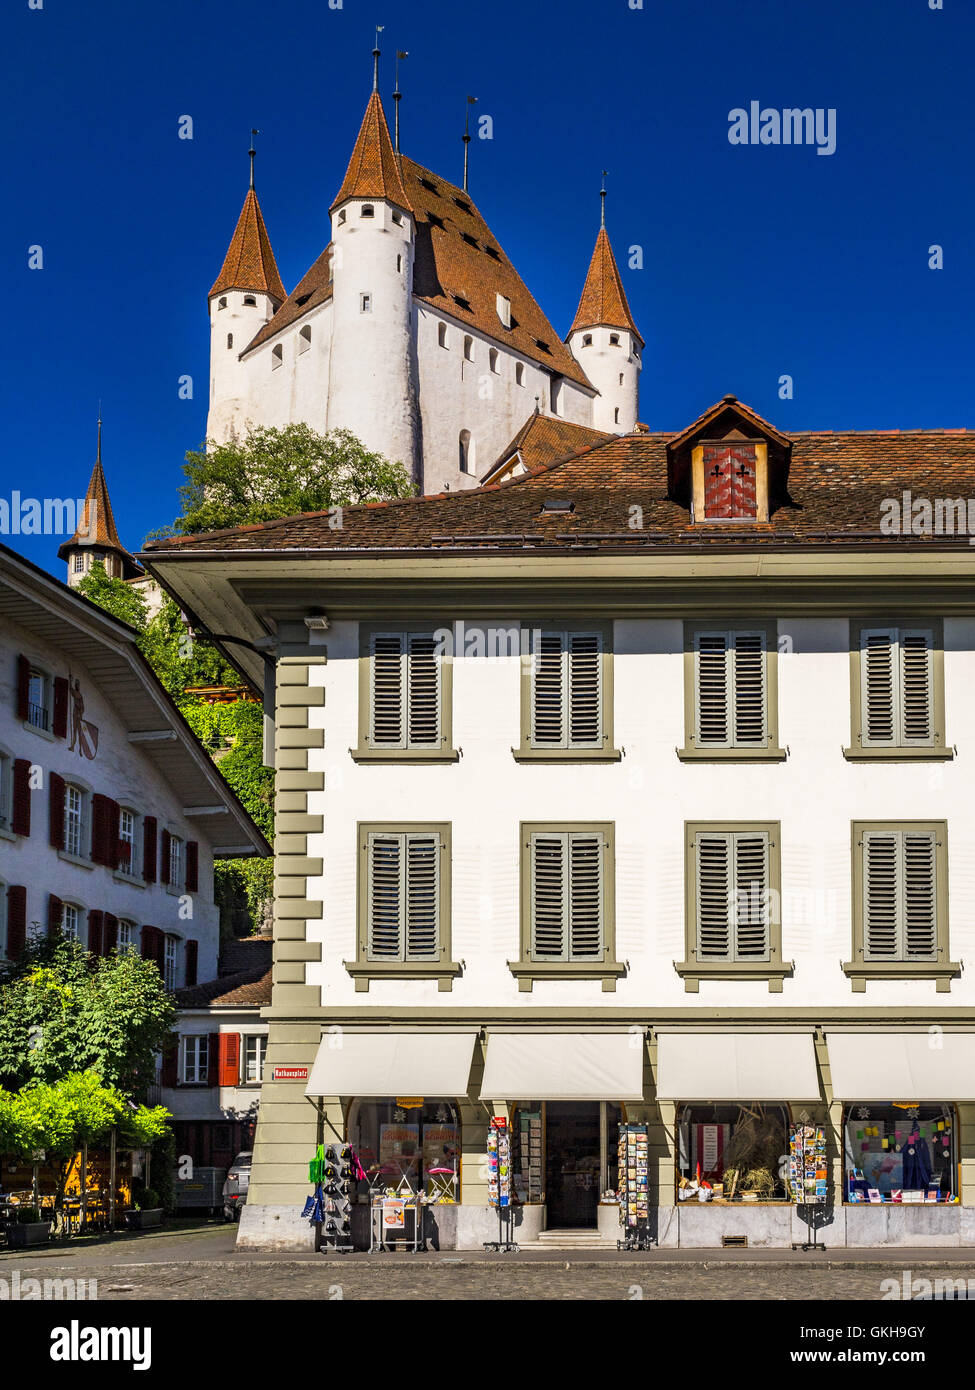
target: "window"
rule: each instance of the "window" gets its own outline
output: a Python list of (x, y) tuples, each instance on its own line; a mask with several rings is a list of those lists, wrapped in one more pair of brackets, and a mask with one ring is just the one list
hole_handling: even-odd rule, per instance
[(593, 337), (591, 333), (587, 333), (583, 335), (582, 344), (583, 347), (590, 347), (593, 341)]
[(438, 322), (438, 343), (441, 348), (447, 348), (448, 346), (447, 325), (442, 322)]
[(360, 638), (360, 747), (352, 752), (356, 760), (457, 760), (458, 754), (451, 747), (452, 668), (449, 652), (450, 629), (380, 629), (363, 626)]
[(311, 345), (311, 339), (312, 333), (310, 325), (305, 325), (300, 329), (297, 340), (297, 354), (301, 355), (307, 352)]
[(373, 205), (366, 204), (362, 206), (361, 213), (361, 218), (373, 218), (375, 215), (375, 211)]
[(609, 342), (611, 346), (620, 346), (620, 338), (619, 334), (611, 333), (609, 337)]
[(842, 966), (857, 993), (865, 990), (867, 978), (894, 979), (913, 978), (936, 979), (938, 992), (947, 992), (961, 968), (948, 959), (947, 872), (947, 830), (945, 822), (854, 822), (852, 828), (853, 880), (853, 959)]
[(626, 969), (615, 960), (614, 879), (614, 826), (610, 823), (572, 824), (522, 823), (521, 828), (521, 960), (508, 963), (522, 990), (531, 990), (534, 978), (601, 978), (605, 990), (615, 990), (615, 981)]
[(953, 1105), (946, 1102), (915, 1103), (870, 1101), (845, 1105), (843, 1113), (845, 1200), (854, 1203), (892, 1202), (897, 1191), (902, 1202), (947, 1202), (960, 1195), (958, 1124)]
[(28, 692), (28, 724), (48, 732), (51, 725), (51, 695), (52, 683), (49, 676), (38, 668), (31, 666), (29, 671)]
[(273, 371), (280, 368), (283, 362), (283, 345), (277, 344), (272, 348), (271, 359), (271, 367)]
[(362, 293), (360, 296), (360, 313), (371, 313), (372, 305), (372, 297), (370, 293)]
[(517, 386), (524, 386), (525, 382), (525, 371), (524, 364), (519, 362), (520, 363), (516, 363), (515, 372), (515, 378)]
[(130, 953), (136, 953), (137, 927), (135, 922), (125, 919), (119, 919), (117, 933), (117, 954)]
[(221, 297), (218, 301), (218, 310), (224, 310), (227, 306), (228, 301), (226, 297)]
[(396, 267), (397, 273), (402, 273), (402, 267), (403, 259), (401, 254), (397, 254), (396, 261)]
[(256, 297), (252, 295), (245, 295), (243, 299), (243, 305), (249, 307), (256, 307), (257, 303)]
[(781, 761), (787, 754), (777, 746), (777, 626), (774, 622), (713, 628), (687, 623), (684, 630), (685, 674), (685, 747), (677, 751), (682, 760), (707, 758), (734, 761), (757, 759)]
[(611, 625), (561, 629), (533, 629), (530, 636), (531, 662), (522, 662), (522, 712), (521, 747), (514, 751), (517, 760), (574, 758), (618, 761), (622, 755), (613, 746), (611, 638)]
[(233, 335), (228, 333), (226, 344), (228, 350), (233, 348)]
[(397, 210), (393, 210), (392, 215), (392, 220), (395, 225), (403, 225), (403, 214)]
[(460, 432), (459, 439), (459, 468), (461, 472), (473, 475), (474, 471), (474, 446), (470, 431), (465, 429)]
[(445, 226), (443, 219), (438, 215), (432, 213), (428, 213), (428, 221), (430, 225), (439, 229), (444, 230)]
[(66, 783), (65, 788), (64, 813), (64, 848), (67, 853), (79, 856), (85, 854), (84, 833), (85, 792), (74, 784)]
[(179, 836), (171, 835), (169, 842), (169, 866), (168, 887), (178, 890), (184, 886), (184, 842)]
[(695, 1200), (701, 1181), (711, 1184), (713, 1195), (732, 1203), (788, 1202), (787, 1167), (780, 1159), (789, 1152), (789, 1117), (787, 1107), (758, 1100), (728, 1104), (688, 1104), (679, 1106), (677, 1128), (677, 1195), (679, 1201)]
[(346, 222), (346, 210), (342, 208), (339, 212), (337, 216), (337, 224), (342, 225)]
[(736, 441), (733, 445), (725, 442), (703, 445), (703, 466), (704, 520), (753, 520), (758, 519), (756, 468), (757, 464), (756, 446), (752, 443)]
[(73, 569), (75, 573), (80, 573), (84, 571), (85, 564), (84, 556), (81, 552), (75, 552), (73, 559)]
[(700, 978), (767, 980), (770, 992), (782, 992), (782, 979), (792, 973), (792, 966), (781, 960), (781, 915), (780, 830), (777, 823), (690, 822), (685, 825), (686, 885), (686, 911), (685, 960), (674, 965), (688, 992), (697, 992)]
[(562, 411), (562, 402), (563, 386), (561, 377), (553, 377), (550, 381), (550, 405), (551, 413), (556, 416), (560, 415)]
[(945, 739), (943, 622), (939, 620), (911, 626), (851, 623), (851, 747), (844, 752), (848, 758), (915, 758), (952, 759), (953, 753)]
[(470, 234), (462, 231), (461, 236), (465, 243), (475, 248), (478, 248), (478, 242), (476, 238)]
[(357, 990), (368, 989), (370, 978), (437, 979), (440, 990), (448, 990), (462, 966), (450, 960), (450, 827), (448, 823), (412, 823), (390, 824), (360, 823), (358, 827), (358, 960), (344, 964), (356, 981)]
[(12, 760), (8, 754), (0, 750), (0, 830), (11, 830), (13, 789), (13, 775)]
[(455, 1101), (449, 1098), (425, 1098), (404, 1108), (400, 1098), (387, 1097), (352, 1102), (349, 1114), (348, 1136), (364, 1166), (373, 1172), (381, 1165), (397, 1189), (404, 1179), (412, 1191), (424, 1191), (433, 1205), (460, 1202), (461, 1158), (461, 1126)]
[(176, 990), (177, 980), (178, 938), (172, 935), (167, 935), (165, 939), (163, 979), (167, 989)]
[(206, 1084), (208, 1079), (209, 1061), (209, 1035), (188, 1035), (181, 1038), (181, 1081), (185, 1084)]
[(130, 877), (136, 877), (138, 869), (137, 832), (137, 814), (132, 810), (122, 807), (119, 813), (119, 872)]
[(469, 335), (465, 335), (463, 341), (463, 355), (465, 360), (473, 362), (474, 358), (473, 338)]
[(81, 917), (81, 910), (76, 905), (66, 902), (62, 904), (61, 919), (61, 932), (64, 937), (76, 940), (80, 940), (79, 930)]
[(489, 368), (492, 373), (499, 374), (499, 354), (497, 350), (493, 348), (489, 350)]
[(614, 423), (619, 423), (619, 409), (617, 406), (614, 410)]
[(253, 1034), (244, 1036), (244, 1067), (242, 1079), (243, 1084), (261, 1084), (267, 1047), (267, 1035), (257, 1035)]

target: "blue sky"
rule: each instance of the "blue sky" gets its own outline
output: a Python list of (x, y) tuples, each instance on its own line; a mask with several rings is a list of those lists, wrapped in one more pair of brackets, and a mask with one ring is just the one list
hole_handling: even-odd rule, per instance
[[(0, 232), (6, 331), (2, 495), (72, 496), (84, 491), (94, 456), (97, 400), (104, 402), (104, 462), (122, 541), (135, 550), (147, 531), (174, 518), (183, 454), (204, 439), (208, 372), (207, 291), (219, 268), (246, 190), (248, 129), (259, 127), (258, 189), (281, 273), (289, 291), (328, 241), (327, 210), (343, 174), (371, 84), (373, 24), (384, 23), (381, 90), (390, 113), (394, 48), (410, 50), (402, 71), (403, 151), (447, 177), (460, 181), (465, 94), (493, 118), (494, 139), (472, 143), (471, 195), (560, 334), (569, 329), (597, 228), (600, 169), (609, 169), (608, 223), (634, 314), (646, 340), (640, 415), (652, 428), (678, 429), (730, 390), (784, 429), (973, 427), (974, 203), (970, 56), (975, 46), (975, 7), (970, 0), (858, 0), (642, 0), (498, 0), (471, 6), (452, 0), (344, 0), (336, 11), (324, 0), (172, 0), (153, 6), (120, 1), (8, 0), (1, 23), (7, 211)], [(756, 100), (764, 107), (835, 108), (837, 150), (729, 144), (729, 112)], [(61, 576), (56, 537), (7, 537), (22, 552)], [(28, 246), (43, 246), (44, 269), (28, 270)], [(643, 247), (643, 270), (626, 269), (628, 247)], [(928, 246), (944, 247), (944, 269), (928, 269)], [(194, 140), (177, 138), (179, 117), (193, 116)], [(794, 400), (778, 399), (781, 375), (794, 377)], [(177, 398), (182, 374), (195, 380), (194, 400)]]

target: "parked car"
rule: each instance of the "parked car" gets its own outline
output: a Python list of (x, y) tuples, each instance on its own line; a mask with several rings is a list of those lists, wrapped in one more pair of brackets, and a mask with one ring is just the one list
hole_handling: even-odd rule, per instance
[(232, 1163), (223, 1186), (224, 1218), (229, 1221), (239, 1220), (241, 1208), (245, 1205), (249, 1184), (252, 1161), (252, 1151), (243, 1151), (236, 1156)]

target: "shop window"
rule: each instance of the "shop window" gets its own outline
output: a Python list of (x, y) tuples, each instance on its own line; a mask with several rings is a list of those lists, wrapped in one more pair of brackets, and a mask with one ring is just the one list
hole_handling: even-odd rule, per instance
[(782, 761), (787, 755), (778, 745), (777, 702), (777, 628), (774, 622), (716, 628), (685, 624), (684, 635), (685, 669), (685, 747), (677, 751), (682, 760), (705, 759), (736, 761), (750, 759)]
[(866, 1102), (847, 1104), (843, 1112), (845, 1200), (852, 1203), (891, 1204), (944, 1203), (960, 1200), (958, 1126), (953, 1107), (949, 1103)]
[(618, 1156), (619, 1125), (625, 1118), (625, 1108), (612, 1102), (559, 1102), (535, 1100), (517, 1102), (512, 1109), (511, 1125), (512, 1153), (512, 1187), (516, 1201), (521, 1204), (547, 1203), (547, 1224), (550, 1229), (593, 1228), (597, 1225), (597, 1207), (604, 1193), (616, 1193), (619, 1185)]
[(378, 630), (363, 626), (360, 638), (361, 671), (359, 748), (352, 752), (356, 759), (457, 759), (457, 755), (451, 747), (452, 664), (433, 627), (425, 630)]
[(722, 1104), (690, 1104), (679, 1107), (677, 1125), (677, 1197), (680, 1202), (720, 1200), (733, 1203), (788, 1202), (787, 1180), (789, 1147), (787, 1106), (760, 1102), (739, 1102)]
[(851, 748), (844, 750), (847, 758), (921, 758), (950, 759), (953, 754), (945, 738), (943, 622), (913, 626), (877, 625), (855, 622), (851, 624)]
[(433, 1204), (454, 1204), (460, 1201), (462, 1134), (457, 1104), (451, 1099), (424, 1098), (419, 1105), (404, 1105), (396, 1098), (353, 1101), (349, 1113), (348, 1136), (372, 1184), (399, 1190), (408, 1186), (413, 1193), (424, 1192)]
[(521, 746), (515, 753), (516, 758), (590, 759), (618, 760), (621, 754), (613, 748), (611, 626), (606, 625), (589, 629), (533, 629), (531, 637), (531, 663), (522, 662), (522, 711)]

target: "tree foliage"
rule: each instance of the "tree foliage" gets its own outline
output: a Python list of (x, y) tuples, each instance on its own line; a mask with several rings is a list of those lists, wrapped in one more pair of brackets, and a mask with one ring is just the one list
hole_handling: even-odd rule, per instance
[(404, 466), (366, 448), (349, 430), (339, 429), (320, 434), (301, 422), (281, 427), (251, 427), (245, 436), (187, 454), (183, 470), (187, 481), (180, 489), (181, 511), (171, 527), (152, 533), (156, 536), (204, 532), (270, 521), (304, 512), (325, 511), (370, 500), (411, 495), (415, 488)]
[(145, 599), (139, 589), (119, 578), (108, 576), (103, 561), (95, 561), (76, 587), (76, 591), (116, 617), (141, 631), (146, 628), (148, 617)]

